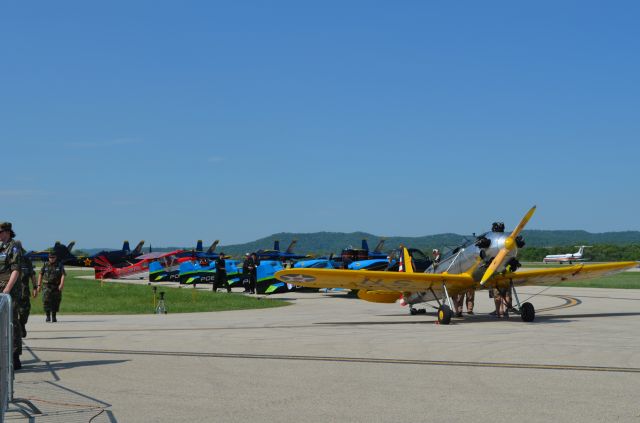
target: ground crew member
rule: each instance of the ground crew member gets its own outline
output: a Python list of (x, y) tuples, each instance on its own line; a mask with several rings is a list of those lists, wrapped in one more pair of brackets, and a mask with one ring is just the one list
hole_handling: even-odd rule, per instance
[(250, 285), (249, 288), (249, 294), (255, 294), (257, 289), (257, 268), (258, 264), (257, 263), (257, 255), (253, 252), (249, 257), (249, 261), (248, 265)]
[[(473, 312), (475, 296), (475, 288), (472, 287), (465, 291), (462, 295), (466, 297), (466, 302), (467, 314), (471, 315), (475, 314)], [(461, 305), (461, 312), (462, 310), (462, 303)]]
[(57, 314), (59, 310), (66, 273), (63, 264), (57, 260), (56, 252), (50, 251), (48, 262), (43, 265), (38, 278), (38, 291), (42, 290), (43, 307), (46, 314), (46, 322), (57, 322)]
[(452, 297), (452, 301), (454, 308), (453, 312), (454, 312), (455, 317), (462, 317), (463, 303), (464, 297), (464, 293), (460, 293), (453, 296)]
[(30, 313), (31, 306), (30, 299), (32, 292), (30, 288), (30, 281), (33, 289), (33, 294), (35, 297), (37, 289), (36, 277), (32, 262), (29, 258), (25, 257), (26, 252), (23, 247), (22, 251), (23, 257), (21, 269), (20, 284), (20, 296), (18, 308), (18, 312), (21, 329), (21, 334), (24, 339), (27, 335), (26, 326)]
[(250, 293), (251, 280), (249, 265), (250, 267), (250, 254), (246, 252), (245, 257), (243, 262), (242, 271), (242, 276), (244, 289), (243, 293)]
[(231, 289), (228, 283), (227, 276), (226, 266), (226, 262), (224, 257), (224, 253), (220, 253), (218, 257), (215, 262), (216, 273), (214, 282), (213, 291), (217, 291), (218, 287), (222, 286), (226, 288), (227, 292), (231, 292)]
[(22, 264), (22, 249), (19, 243), (14, 239), (16, 234), (12, 229), (12, 224), (9, 222), (1, 222), (0, 227), (0, 289), (3, 294), (10, 294), (12, 301), (13, 341), (13, 366), (15, 371), (22, 367), (20, 360), (20, 356), (22, 351), (22, 341), (19, 318), (18, 318), (19, 284), (19, 280)]

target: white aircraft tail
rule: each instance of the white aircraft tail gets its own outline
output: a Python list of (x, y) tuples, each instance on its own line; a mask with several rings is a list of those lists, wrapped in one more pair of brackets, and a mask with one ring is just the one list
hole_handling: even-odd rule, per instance
[(593, 246), (583, 245), (579, 245), (581, 246), (575, 246), (579, 248), (578, 252), (574, 254), (576, 255), (575, 256), (581, 257), (583, 256), (584, 248), (589, 248)]

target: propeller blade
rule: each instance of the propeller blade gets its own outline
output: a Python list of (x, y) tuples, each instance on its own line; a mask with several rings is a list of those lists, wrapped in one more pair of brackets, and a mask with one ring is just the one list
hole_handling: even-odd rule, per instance
[(509, 237), (515, 240), (515, 238), (519, 235), (535, 212), (537, 206), (533, 206), (527, 213), (523, 218), (516, 228), (513, 231)]
[(503, 247), (499, 252), (486, 270), (480, 283), (483, 286), (487, 280), (491, 277), (497, 268), (501, 265), (503, 260), (509, 252), (509, 250)]
[(480, 283), (482, 285), (484, 285), (488, 279), (492, 276), (496, 269), (501, 265), (508, 253), (516, 247), (515, 239), (524, 228), (535, 212), (537, 206), (533, 206), (527, 213), (505, 241), (505, 246), (501, 249), (485, 272)]

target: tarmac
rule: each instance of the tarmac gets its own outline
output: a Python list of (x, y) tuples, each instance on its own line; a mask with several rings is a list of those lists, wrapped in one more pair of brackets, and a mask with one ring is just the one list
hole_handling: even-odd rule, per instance
[[(537, 308), (536, 321), (527, 324), (514, 314), (506, 320), (489, 317), (492, 306), (486, 291), (476, 293), (476, 314), (453, 320), (452, 325), (438, 325), (434, 314), (412, 316), (397, 304), (374, 304), (347, 297), (342, 293), (295, 292), (265, 297), (264, 301), (289, 300), (292, 306), (269, 309), (190, 314), (90, 316), (64, 314), (64, 300), (58, 324), (46, 323), (40, 314), (30, 317), (23, 358), (24, 368), (15, 375), (14, 396), (29, 400), (44, 413), (31, 415), (34, 422), (345, 422), (456, 421), (479, 422), (531, 422), (552, 421), (575, 422), (640, 422), (640, 290), (526, 287), (518, 290), (521, 300), (540, 292), (531, 301)], [(6, 414), (7, 421), (30, 421), (17, 412)], [(172, 309), (169, 291), (166, 306)]]

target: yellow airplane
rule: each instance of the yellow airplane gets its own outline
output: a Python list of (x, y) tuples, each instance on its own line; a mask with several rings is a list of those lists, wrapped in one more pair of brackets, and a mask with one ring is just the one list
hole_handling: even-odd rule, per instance
[(497, 288), (513, 290), (516, 308), (524, 322), (532, 322), (535, 317), (535, 307), (529, 302), (520, 303), (515, 286), (551, 285), (561, 281), (587, 279), (615, 273), (638, 266), (637, 262), (617, 262), (601, 264), (581, 264), (560, 268), (538, 269), (516, 272), (520, 264), (516, 258), (518, 249), (525, 245), (520, 233), (537, 209), (534, 205), (510, 234), (504, 233), (504, 223), (494, 223), (492, 230), (450, 251), (435, 262), (425, 262), (426, 257), (417, 250), (401, 249), (400, 272), (383, 271), (347, 270), (300, 268), (281, 270), (274, 275), (280, 281), (306, 287), (329, 288), (341, 288), (357, 290), (359, 299), (373, 302), (392, 303), (402, 299), (402, 303), (411, 305), (436, 300), (440, 324), (449, 324), (453, 315), (452, 297), (471, 288), (480, 289)]

